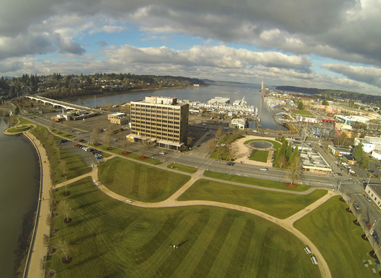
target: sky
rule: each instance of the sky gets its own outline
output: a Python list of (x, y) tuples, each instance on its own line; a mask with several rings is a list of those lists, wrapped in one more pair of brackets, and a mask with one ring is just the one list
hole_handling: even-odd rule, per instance
[(261, 84), (262, 80), (269, 86), (282, 85), (345, 90), (381, 96), (381, 0), (234, 0), (194, 0), (190, 1), (180, 0), (20, 0), (2, 0), (0, 12), (0, 76), (20, 76), (25, 73), (43, 75), (55, 73), (68, 74), (88, 74), (104, 72), (184, 76), (196, 78)]

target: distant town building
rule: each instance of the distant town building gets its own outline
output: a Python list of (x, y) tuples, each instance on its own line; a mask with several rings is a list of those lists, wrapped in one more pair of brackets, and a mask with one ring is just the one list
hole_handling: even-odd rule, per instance
[(128, 119), (126, 114), (124, 113), (113, 113), (108, 115), (108, 120), (113, 124), (124, 125), (128, 123)]
[(153, 141), (160, 147), (177, 150), (181, 150), (181, 147), (186, 143), (188, 128), (188, 123), (189, 105), (187, 104), (177, 103), (177, 98), (152, 96), (148, 96), (143, 100), (131, 102), (130, 115), (130, 121), (132, 133), (126, 137), (128, 140), (136, 142), (148, 139)]
[(232, 119), (231, 123), (229, 125), (230, 128), (232, 128), (245, 129), (246, 127), (246, 119), (244, 118), (234, 118), (236, 119)]
[(366, 136), (363, 138), (355, 138), (354, 145), (356, 146), (361, 143), (363, 144), (363, 148), (364, 152), (369, 153), (370, 153), (375, 150), (380, 151), (381, 151), (381, 138), (379, 137), (374, 137)]
[(368, 195), (373, 201), (375, 203), (376, 203), (379, 208), (381, 207), (381, 187), (377, 185), (369, 184), (368, 184), (365, 189), (365, 191)]

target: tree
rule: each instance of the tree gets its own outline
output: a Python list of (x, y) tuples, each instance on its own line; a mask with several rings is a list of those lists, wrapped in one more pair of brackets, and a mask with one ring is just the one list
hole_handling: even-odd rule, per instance
[(300, 158), (298, 156), (290, 165), (289, 169), (288, 167), (288, 171), (287, 175), (291, 181), (291, 186), (295, 181), (300, 180), (301, 176), (300, 162)]
[(298, 156), (299, 158), (299, 150), (297, 145), (292, 152), (291, 156), (290, 156), (289, 161), (290, 165)]
[(365, 155), (365, 153), (363, 149), (363, 144), (361, 143), (356, 146), (355, 147), (353, 150), (352, 156), (354, 157), (356, 161), (360, 162)]
[(302, 101), (299, 101), (298, 104), (298, 108), (299, 110), (303, 110), (304, 109), (304, 105)]
[(216, 148), (216, 152), (217, 158), (218, 160), (223, 153), (224, 151), (224, 148), (221, 146), (219, 146)]
[(220, 126), (220, 129), (219, 127), (215, 134), (216, 143), (218, 143), (221, 138), (222, 138), (223, 134), (223, 130)]
[(95, 146), (98, 145), (99, 137), (99, 129), (100, 128), (96, 127), (92, 130), (91, 135), (91, 140)]
[(329, 104), (328, 100), (324, 99), (322, 102), (322, 105), (329, 106)]
[(67, 223), (71, 221), (70, 215), (71, 216), (72, 209), (69, 204), (65, 199), (63, 202), (62, 200), (60, 207), (59, 205), (59, 209), (60, 213), (64, 216), (64, 221)]
[(69, 244), (65, 241), (61, 239), (58, 239), (56, 244), (57, 252), (58, 252), (63, 256), (62, 261), (64, 262), (68, 262), (70, 261), (69, 250)]
[(361, 164), (362, 168), (367, 169), (369, 168), (369, 157), (365, 156), (361, 159)]
[(348, 136), (347, 132), (343, 131), (342, 131), (340, 135), (340, 144), (341, 146), (345, 146), (346, 142), (348, 138)]
[(228, 147), (228, 149), (230, 160), (234, 160), (237, 154), (238, 150), (236, 144), (229, 144)]
[(187, 145), (190, 146), (192, 144), (193, 140), (193, 138), (191, 137), (187, 137)]
[(290, 145), (288, 145), (286, 152), (286, 159), (289, 160), (291, 156), (293, 150), (292, 149), (291, 143)]
[(207, 143), (207, 149), (208, 153), (210, 153), (214, 150), (215, 146), (215, 140), (216, 139), (212, 138), (208, 140)]
[(286, 156), (283, 154), (279, 156), (276, 161), (277, 163), (280, 167), (281, 168), (286, 167), (288, 162), (287, 161)]
[(108, 128), (105, 133), (104, 137), (106, 141), (109, 146), (110, 149), (112, 149), (112, 143), (114, 135), (114, 133), (112, 129), (110, 128)]
[(147, 150), (148, 151), (152, 146), (153, 148), (153, 144), (154, 144), (151, 140), (147, 139), (141, 139), (143, 140), (139, 141), (139, 148), (140, 146), (141, 155), (144, 156)]

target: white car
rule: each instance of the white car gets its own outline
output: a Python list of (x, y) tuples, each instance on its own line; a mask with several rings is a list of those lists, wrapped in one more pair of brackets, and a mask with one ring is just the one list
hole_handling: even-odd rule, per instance
[(165, 152), (161, 152), (158, 154), (165, 155)]
[(264, 171), (268, 171), (268, 168), (262, 168), (259, 170)]

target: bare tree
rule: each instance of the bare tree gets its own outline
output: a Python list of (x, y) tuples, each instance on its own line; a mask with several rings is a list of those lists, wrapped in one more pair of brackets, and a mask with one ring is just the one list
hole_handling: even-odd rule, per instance
[(52, 121), (50, 124), (50, 129), (53, 131), (55, 131), (56, 122)]
[(62, 203), (59, 207), (59, 210), (60, 212), (64, 217), (65, 222), (69, 222), (70, 221), (70, 217), (72, 212), (72, 209), (67, 201), (66, 200), (61, 202)]
[(212, 138), (208, 140), (207, 143), (207, 147), (208, 153), (211, 153), (215, 148), (215, 140), (216, 139)]
[(189, 147), (192, 143), (193, 142), (193, 138), (192, 137), (188, 137), (187, 140), (187, 144)]
[(99, 141), (98, 143), (99, 139), (99, 127), (96, 127), (92, 130), (91, 135), (91, 140), (95, 146), (98, 145)]
[(238, 148), (237, 148), (236, 144), (232, 144), (232, 143), (228, 145), (228, 151), (230, 159), (233, 160), (236, 158), (238, 152)]
[(142, 157), (143, 156), (144, 156), (147, 151), (153, 146), (153, 142), (148, 139), (141, 139), (143, 140), (139, 141), (139, 145)]
[(104, 137), (106, 141), (110, 148), (112, 148), (112, 143), (114, 135), (114, 133), (112, 129), (110, 128), (108, 128), (105, 133)]
[(223, 130), (221, 126), (220, 129), (219, 127), (215, 134), (215, 137), (217, 144), (223, 136)]
[(301, 176), (300, 161), (300, 157), (296, 157), (292, 163), (291, 162), (289, 169), (288, 167), (288, 171), (287, 175), (290, 179), (291, 181), (291, 185), (295, 182), (299, 180), (300, 180)]
[(69, 244), (65, 241), (61, 239), (58, 239), (55, 245), (57, 249), (58, 252), (63, 256), (63, 260), (68, 261), (70, 259), (69, 252)]
[(15, 123), (15, 116), (13, 115), (9, 118), (8, 127), (12, 127)]

